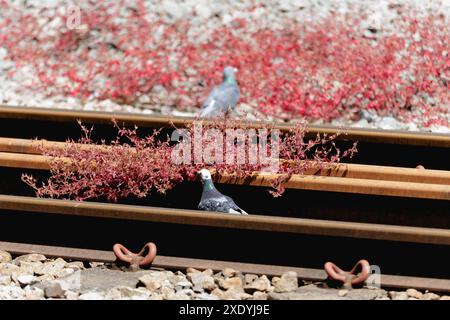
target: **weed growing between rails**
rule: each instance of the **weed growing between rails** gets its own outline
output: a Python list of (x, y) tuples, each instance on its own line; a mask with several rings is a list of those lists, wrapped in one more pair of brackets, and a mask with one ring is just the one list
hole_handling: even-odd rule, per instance
[[(302, 174), (311, 169), (320, 169), (331, 168), (336, 165), (344, 158), (352, 157), (356, 151), (356, 142), (351, 149), (341, 150), (333, 142), (339, 134), (328, 136), (317, 135), (315, 139), (307, 139), (305, 135), (309, 131), (305, 123), (297, 123), (290, 131), (281, 133), (270, 125), (261, 123), (261, 128), (255, 129), (247, 122), (225, 119), (218, 119), (211, 121), (196, 120), (182, 129), (175, 128), (172, 137), (164, 137), (159, 129), (144, 138), (137, 136), (137, 126), (133, 129), (121, 128), (114, 122), (118, 132), (114, 141), (108, 145), (103, 141), (96, 143), (91, 138), (92, 128), (88, 129), (80, 123), (83, 137), (77, 141), (68, 141), (64, 147), (41, 146), (42, 153), (50, 158), (51, 177), (46, 181), (39, 181), (31, 175), (23, 174), (21, 179), (36, 191), (37, 197), (82, 200), (101, 198), (114, 202), (132, 195), (139, 198), (147, 197), (154, 191), (163, 194), (185, 180), (194, 181), (199, 170), (203, 168), (214, 169), (216, 174), (232, 174), (238, 177), (251, 177), (255, 172), (268, 171), (278, 175), (270, 191), (275, 196), (280, 196), (284, 191), (284, 184), (294, 174)], [(199, 136), (198, 127), (203, 128)]]

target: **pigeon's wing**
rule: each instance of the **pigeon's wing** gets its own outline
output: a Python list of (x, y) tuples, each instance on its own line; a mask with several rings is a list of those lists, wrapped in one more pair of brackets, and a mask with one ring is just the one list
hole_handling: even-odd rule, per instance
[(204, 107), (202, 110), (201, 115), (203, 117), (213, 116), (226, 113), (230, 109), (234, 108), (238, 102), (240, 97), (240, 91), (238, 86), (236, 85), (222, 84), (222, 85), (215, 87), (205, 102)]
[(198, 209), (208, 211), (223, 212), (227, 213), (231, 209), (230, 206), (227, 201), (224, 197), (220, 198), (214, 198), (202, 199), (198, 205)]
[(229, 213), (239, 214), (248, 215), (248, 213), (246, 212), (238, 206), (236, 204), (233, 200), (233, 199), (227, 196), (224, 196), (227, 200), (230, 206), (230, 211), (234, 211)]
[(203, 105), (203, 109), (209, 107), (209, 106), (214, 105), (215, 98), (218, 94), (220, 90), (220, 86), (215, 86), (210, 93), (205, 101)]

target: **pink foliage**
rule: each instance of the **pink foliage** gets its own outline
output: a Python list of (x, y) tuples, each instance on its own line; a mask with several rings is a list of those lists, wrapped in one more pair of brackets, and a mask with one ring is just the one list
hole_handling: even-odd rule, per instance
[(212, 86), (220, 82), (222, 69), (226, 64), (240, 68), (238, 77), (242, 92), (242, 100), (261, 112), (282, 118), (303, 117), (328, 120), (356, 113), (360, 110), (368, 109), (410, 120), (409, 109), (421, 110), (421, 120), (426, 125), (437, 123), (446, 124), (445, 120), (438, 117), (436, 111), (447, 112), (450, 102), (450, 55), (448, 51), (450, 40), (450, 28), (441, 17), (417, 18), (405, 17), (394, 26), (399, 30), (394, 34), (369, 36), (356, 28), (360, 20), (351, 18), (344, 21), (332, 16), (307, 25), (299, 22), (286, 20), (282, 30), (248, 28), (254, 21), (240, 19), (233, 21), (232, 26), (212, 30), (207, 41), (196, 41), (196, 36), (187, 37), (191, 27), (189, 22), (165, 23), (160, 20), (150, 21), (142, 0), (137, 0), (134, 7), (128, 6), (123, 0), (111, 7), (100, 1), (83, 3), (82, 8), (83, 28), (70, 30), (63, 24), (49, 33), (37, 21), (43, 18), (52, 21), (59, 16), (63, 22), (69, 17), (56, 11), (45, 11), (38, 17), (24, 13), (5, 0), (0, 2), (3, 18), (0, 22), (0, 46), (7, 49), (9, 57), (20, 67), (32, 65), (36, 78), (34, 88), (52, 94), (71, 95), (83, 99), (98, 98), (133, 104), (143, 95), (150, 94), (155, 85), (163, 86), (169, 93), (161, 103), (179, 106), (200, 105)]
[[(212, 163), (203, 156), (199, 161), (175, 163), (171, 155), (177, 144), (167, 138), (162, 137), (158, 131), (144, 138), (137, 137), (136, 130), (118, 128), (118, 135), (111, 145), (106, 145), (104, 141), (97, 145), (90, 139), (91, 131), (82, 125), (84, 136), (78, 141), (68, 141), (65, 147), (42, 147), (42, 153), (50, 158), (51, 176), (47, 182), (40, 183), (32, 176), (24, 174), (22, 180), (36, 190), (37, 197), (67, 198), (78, 200), (101, 198), (116, 202), (120, 198), (125, 198), (132, 195), (140, 198), (148, 196), (153, 190), (163, 194), (173, 188), (176, 184), (185, 180), (194, 180), (198, 171), (205, 167), (214, 169), (218, 175), (232, 174), (236, 177), (250, 177), (267, 166), (261, 160), (253, 163), (247, 160), (241, 163), (237, 161)], [(273, 143), (278, 143), (280, 164), (276, 173), (279, 177), (273, 184), (271, 193), (276, 197), (284, 192), (284, 183), (294, 174), (303, 174), (309, 170), (332, 168), (343, 158), (351, 157), (356, 151), (356, 145), (342, 152), (333, 142), (337, 135), (320, 137), (319, 135), (314, 139), (306, 138), (307, 129), (305, 124), (299, 123), (292, 129), (281, 136), (278, 142), (268, 139), (266, 144), (262, 144), (257, 148), (266, 148), (270, 151)], [(231, 120), (216, 120), (212, 122), (203, 124), (203, 130), (215, 129), (224, 137), (230, 129), (251, 129), (250, 123)], [(228, 152), (238, 155), (239, 141), (223, 139), (223, 160)], [(185, 131), (178, 131), (185, 137), (195, 137), (195, 124), (188, 124)], [(204, 149), (212, 142), (205, 133), (200, 139), (200, 148)], [(268, 134), (274, 130), (270, 125), (265, 125)], [(252, 142), (246, 137), (243, 143), (247, 146)], [(278, 156), (267, 151), (269, 157)], [(128, 142), (124, 143), (125, 138)]]

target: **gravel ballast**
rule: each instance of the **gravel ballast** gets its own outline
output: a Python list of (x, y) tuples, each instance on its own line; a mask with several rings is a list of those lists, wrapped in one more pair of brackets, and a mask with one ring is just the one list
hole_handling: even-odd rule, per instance
[(450, 296), (440, 295), (430, 292), (422, 292), (412, 288), (405, 291), (390, 291), (374, 288), (359, 288), (350, 290), (328, 287), (326, 283), (310, 283), (299, 280), (296, 273), (292, 271), (284, 273), (281, 277), (251, 274), (243, 274), (238, 270), (227, 268), (219, 272), (189, 268), (185, 270), (146, 270), (130, 271), (126, 268), (104, 263), (84, 263), (80, 261), (66, 261), (60, 258), (49, 259), (39, 254), (29, 254), (10, 259), (9, 253), (0, 250), (0, 299), (29, 300), (57, 299), (78, 300), (449, 300)]

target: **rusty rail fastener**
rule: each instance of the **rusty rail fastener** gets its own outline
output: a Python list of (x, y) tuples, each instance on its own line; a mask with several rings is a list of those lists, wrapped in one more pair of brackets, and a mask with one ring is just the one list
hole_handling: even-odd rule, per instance
[[(139, 253), (134, 253), (127, 249), (123, 244), (117, 243), (113, 246), (113, 251), (118, 260), (129, 264), (131, 269), (134, 270), (140, 269), (140, 267), (144, 267), (150, 265), (156, 257), (157, 251), (156, 245), (151, 242), (147, 242), (144, 246)], [(147, 249), (148, 251), (146, 255), (144, 254)]]
[[(370, 265), (367, 260), (361, 259), (363, 260), (358, 261), (355, 265), (351, 271), (345, 271), (341, 269), (332, 262), (326, 262), (324, 266), (325, 270), (328, 275), (330, 279), (342, 282), (345, 288), (350, 289), (352, 288), (352, 285), (358, 285), (363, 283), (367, 280), (370, 273)], [(355, 273), (359, 268), (360, 267), (360, 271), (357, 275)]]

